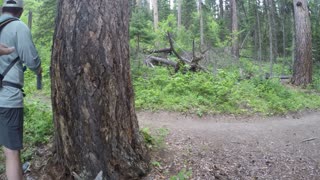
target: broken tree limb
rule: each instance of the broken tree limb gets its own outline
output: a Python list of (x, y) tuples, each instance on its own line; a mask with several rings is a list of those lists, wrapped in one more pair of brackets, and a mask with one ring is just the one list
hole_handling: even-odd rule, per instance
[[(185, 56), (179, 54), (174, 47), (174, 42), (170, 33), (168, 31), (167, 36), (170, 44), (170, 48), (165, 48), (157, 50), (151, 50), (145, 51), (143, 52), (147, 52), (150, 54), (145, 60), (145, 64), (151, 67), (153, 67), (156, 65), (164, 65), (174, 67), (177, 73), (181, 66), (182, 67), (186, 70), (187, 70), (185, 65), (187, 64), (190, 65), (189, 71), (194, 71), (194, 72), (198, 71), (202, 71), (209, 72), (206, 68), (200, 65), (199, 62), (204, 59), (203, 53), (199, 57), (199, 54), (196, 54), (195, 49), (195, 44), (193, 41), (193, 46), (192, 57), (183, 57)], [(168, 59), (166, 58), (168, 57), (159, 57), (152, 54), (156, 54), (157, 53), (172, 54), (176, 56), (179, 61), (179, 62), (172, 61)]]
[(156, 50), (150, 50), (144, 52), (151, 54), (156, 53), (168, 53), (168, 54), (172, 53), (172, 49), (170, 48), (166, 48), (162, 49)]
[(149, 56), (145, 61), (147, 63), (149, 63), (156, 64), (156, 63), (164, 65), (171, 66), (175, 68), (177, 67), (178, 63), (173, 61), (171, 61), (167, 59), (153, 56)]
[(180, 61), (184, 64), (186, 63), (190, 64), (191, 62), (191, 61), (185, 58), (184, 58), (178, 54), (176, 50), (174, 49), (174, 45), (171, 34), (169, 32), (167, 33), (170, 45), (170, 47), (172, 50), (172, 51), (176, 57), (180, 60), (182, 60)]

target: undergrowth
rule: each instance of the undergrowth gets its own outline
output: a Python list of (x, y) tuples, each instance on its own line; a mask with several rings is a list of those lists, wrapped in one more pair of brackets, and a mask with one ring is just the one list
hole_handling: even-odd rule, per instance
[(199, 72), (195, 73), (190, 72), (184, 73), (173, 73), (170, 69), (158, 67), (152, 69), (142, 68), (134, 73), (134, 83), (136, 104), (136, 108), (140, 109), (178, 111), (196, 113), (201, 116), (204, 113), (212, 113), (217, 114), (221, 113), (244, 114), (248, 114), (259, 113), (263, 115), (271, 115), (280, 114), (307, 109), (316, 109), (320, 107), (320, 97), (315, 93), (292, 87), (288, 85), (284, 85), (276, 78), (267, 80), (259, 77), (251, 77), (247, 79), (240, 77), (239, 71), (235, 69), (219, 70), (217, 75), (213, 76), (212, 74)]

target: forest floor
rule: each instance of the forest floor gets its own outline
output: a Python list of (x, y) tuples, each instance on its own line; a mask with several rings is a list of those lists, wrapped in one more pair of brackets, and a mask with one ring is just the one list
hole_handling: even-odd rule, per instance
[(206, 116), (201, 118), (193, 115), (186, 115), (177, 113), (159, 112), (154, 113), (146, 112), (141, 112), (137, 114), (141, 127), (150, 127), (150, 129), (168, 129), (168, 134), (165, 140), (165, 146), (152, 153), (153, 158), (152, 163), (154, 166), (153, 170), (145, 180), (158, 179), (168, 179), (174, 175), (187, 175), (191, 173), (191, 179), (207, 180), (216, 179), (241, 179), (245, 180), (268, 179), (309, 180), (316, 180), (320, 179), (320, 112), (312, 112), (296, 113), (280, 117), (247, 117), (225, 116)]
[[(199, 117), (194, 115), (171, 112), (139, 112), (138, 117), (141, 128), (149, 128), (151, 133), (158, 132), (166, 132), (162, 141), (157, 142), (159, 146), (152, 151), (152, 172), (143, 180), (174, 179), (173, 177), (178, 175), (188, 177), (195, 180), (228, 179), (250, 180), (263, 179), (313, 180), (320, 179), (320, 112), (310, 112), (296, 113), (280, 117), (267, 117), (253, 116), (249, 117), (228, 115), (210, 116)], [(27, 175), (27, 180), (35, 180), (44, 178), (37, 178), (38, 174), (37, 170), (44, 166), (48, 160), (46, 157), (50, 156), (50, 147), (39, 148), (37, 154), (42, 154), (32, 162), (31, 171)]]

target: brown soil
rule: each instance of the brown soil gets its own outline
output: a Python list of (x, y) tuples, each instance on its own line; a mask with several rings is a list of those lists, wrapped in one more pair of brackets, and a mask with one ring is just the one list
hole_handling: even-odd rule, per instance
[[(146, 127), (150, 128), (152, 133), (160, 129), (168, 129), (169, 134), (165, 137), (164, 146), (153, 150), (152, 155), (153, 168), (151, 172), (144, 180), (167, 179), (178, 174), (183, 168), (192, 173), (191, 179), (199, 180), (224, 179), (249, 180), (261, 179), (316, 180), (320, 179), (320, 112), (313, 112), (294, 114), (283, 117), (271, 117), (267, 118), (255, 117), (217, 116), (206, 116), (201, 118), (195, 115), (188, 115), (179, 113), (167, 112), (141, 112), (137, 115), (142, 128)], [(47, 160), (51, 158), (50, 148), (46, 147), (38, 150), (40, 155), (32, 163), (31, 173), (27, 173), (27, 180), (37, 179), (37, 172), (46, 164)], [(3, 174), (0, 179), (4, 178)]]
[(268, 118), (254, 117), (244, 117), (238, 118), (234, 116), (208, 116), (201, 118), (191, 115), (185, 115), (177, 113), (159, 112), (155, 113), (143, 112), (138, 114), (141, 127), (149, 127), (153, 129), (162, 128), (167, 128), (170, 132), (166, 139), (166, 146), (161, 150), (153, 152), (153, 161), (160, 162), (160, 167), (156, 166), (146, 179), (167, 179), (184, 168), (192, 171), (192, 179), (241, 179), (245, 180), (260, 179), (319, 180), (320, 176), (320, 112), (313, 112), (301, 114), (295, 114), (284, 117), (272, 117)]

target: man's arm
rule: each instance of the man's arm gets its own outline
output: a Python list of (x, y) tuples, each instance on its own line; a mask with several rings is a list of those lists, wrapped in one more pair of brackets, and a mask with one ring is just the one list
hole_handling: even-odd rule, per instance
[(21, 23), (18, 27), (17, 30), (16, 39), (17, 37), (17, 45), (16, 50), (18, 54), (20, 59), (26, 66), (37, 74), (41, 74), (41, 64), (39, 56), (32, 40), (31, 33), (29, 29), (26, 25)]
[(11, 53), (16, 49), (13, 47), (7, 47), (6, 45), (0, 44), (0, 55), (6, 55)]

